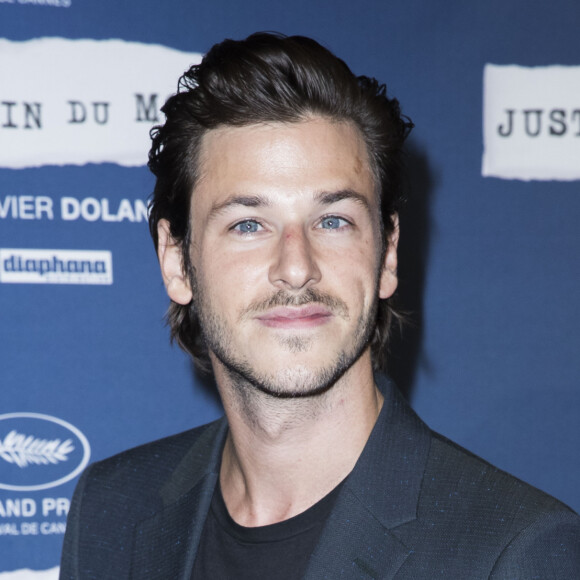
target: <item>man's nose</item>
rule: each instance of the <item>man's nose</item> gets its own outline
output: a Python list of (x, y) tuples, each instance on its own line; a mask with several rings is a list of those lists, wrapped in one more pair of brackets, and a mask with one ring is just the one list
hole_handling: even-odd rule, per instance
[(300, 289), (311, 286), (320, 280), (321, 275), (311, 242), (303, 227), (289, 227), (285, 228), (277, 244), (273, 261), (269, 274), (270, 282), (278, 287), (288, 289)]

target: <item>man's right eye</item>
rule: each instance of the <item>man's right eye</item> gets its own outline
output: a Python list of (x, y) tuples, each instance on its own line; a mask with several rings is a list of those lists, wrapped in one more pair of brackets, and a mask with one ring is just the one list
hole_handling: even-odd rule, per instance
[(257, 233), (262, 227), (260, 223), (255, 220), (248, 219), (243, 221), (239, 222), (233, 226), (232, 230), (238, 233), (243, 234), (248, 234)]

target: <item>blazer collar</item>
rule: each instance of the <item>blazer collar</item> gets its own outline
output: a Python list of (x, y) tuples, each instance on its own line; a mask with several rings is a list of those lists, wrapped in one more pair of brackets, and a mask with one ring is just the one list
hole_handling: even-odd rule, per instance
[(376, 381), (385, 399), (381, 413), (360, 458), (344, 484), (330, 518), (326, 524), (319, 543), (312, 556), (306, 577), (309, 580), (324, 578), (379, 578), (383, 579), (392, 578), (411, 552), (398, 538), (392, 529), (416, 518), (421, 485), (430, 445), (430, 431), (411, 409), (391, 383), (383, 377), (376, 377)]
[(131, 579), (165, 580), (169, 578), (177, 580), (189, 580), (204, 524), (218, 477), (222, 451), (227, 432), (227, 423), (225, 418), (209, 425), (199, 437), (178, 465), (160, 491), (162, 509), (156, 514), (137, 525), (135, 531), (131, 570)]
[(345, 483), (350, 490), (371, 513), (387, 528), (393, 528), (415, 519), (423, 476), (429, 452), (431, 439), (430, 431), (409, 406), (395, 386), (385, 376), (376, 376), (376, 382), (384, 397), (384, 404), (376, 424), (358, 461)]

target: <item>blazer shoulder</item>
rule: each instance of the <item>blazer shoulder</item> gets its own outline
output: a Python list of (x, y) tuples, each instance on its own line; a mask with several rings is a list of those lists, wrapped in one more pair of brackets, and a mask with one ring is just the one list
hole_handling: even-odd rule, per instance
[(209, 473), (215, 471), (227, 427), (226, 421), (223, 419), (191, 430), (142, 445), (90, 465), (82, 474), (74, 493), (68, 518), (61, 563), (61, 578), (97, 578), (128, 577), (127, 567), (130, 559), (130, 547), (133, 542), (133, 531), (138, 524), (162, 512), (169, 505), (175, 503)]
[(109, 493), (115, 490), (140, 489), (155, 491), (178, 469), (186, 457), (190, 460), (188, 465), (192, 471), (206, 469), (212, 465), (210, 459), (226, 426), (224, 418), (198, 427), (135, 447), (90, 465), (83, 476), (85, 491), (95, 487), (106, 489)]
[(444, 491), (465, 505), (470, 505), (471, 509), (502, 514), (514, 521), (518, 521), (520, 527), (526, 527), (542, 515), (559, 512), (570, 514), (572, 518), (576, 517), (580, 524), (580, 518), (568, 506), (546, 493), (499, 468), (436, 432), (432, 432), (432, 444), (426, 469), (427, 489), (438, 495)]
[[(401, 578), (433, 577), (464, 578), (491, 578), (505, 580), (522, 580), (526, 578), (566, 578), (579, 577), (578, 548), (572, 549), (580, 537), (580, 518), (566, 505), (547, 494), (500, 469), (437, 433), (431, 431), (431, 441), (422, 481), (416, 519), (395, 529), (396, 536), (412, 551), (401, 572)], [(555, 570), (575, 570), (573, 575), (551, 575), (547, 573), (551, 567)], [(524, 563), (533, 555), (534, 564), (526, 567)]]
[(518, 533), (504, 549), (495, 563), (489, 579), (498, 580), (524, 580), (528, 578), (580, 578), (580, 518), (570, 510), (562, 510), (542, 513), (534, 521)]

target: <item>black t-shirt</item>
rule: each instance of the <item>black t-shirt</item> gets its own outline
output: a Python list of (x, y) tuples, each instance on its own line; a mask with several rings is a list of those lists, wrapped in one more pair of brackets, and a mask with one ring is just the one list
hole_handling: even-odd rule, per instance
[(287, 520), (274, 524), (257, 527), (245, 527), (236, 523), (229, 514), (224, 502), (219, 484), (216, 487), (209, 512), (203, 530), (198, 551), (191, 578), (195, 580), (297, 580), (303, 578), (310, 557), (318, 541), (324, 524), (331, 511), (342, 483), (335, 489), (306, 511)]

